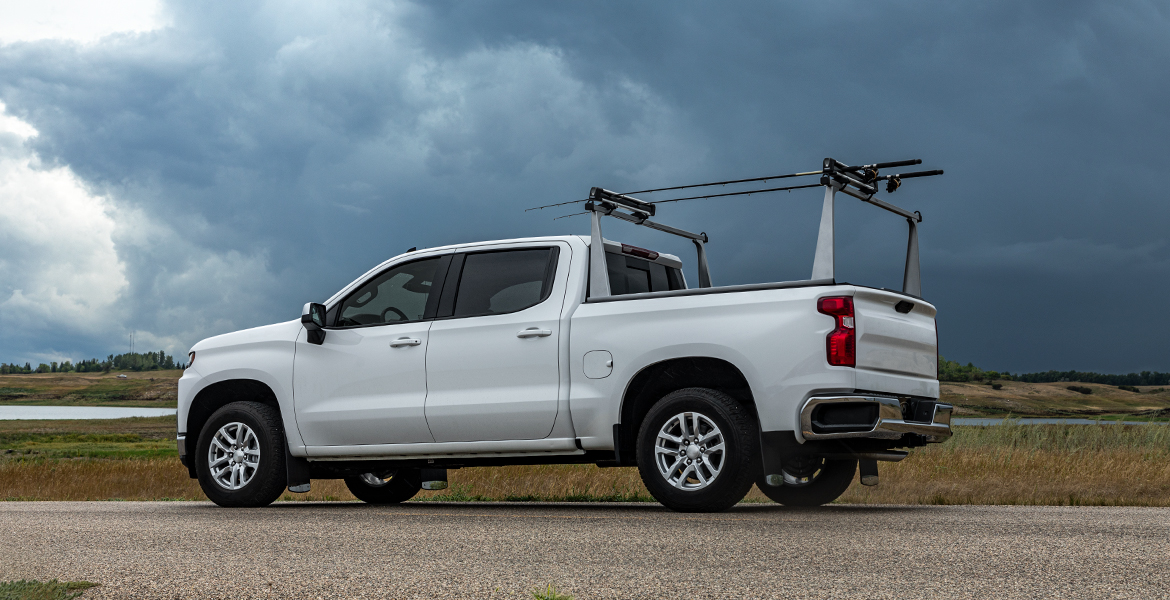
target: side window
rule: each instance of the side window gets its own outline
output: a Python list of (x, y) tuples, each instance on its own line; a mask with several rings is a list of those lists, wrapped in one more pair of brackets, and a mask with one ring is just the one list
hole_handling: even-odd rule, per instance
[(551, 291), (558, 253), (556, 248), (538, 248), (475, 253), (466, 255), (463, 264), (453, 312), (453, 317), (465, 317), (516, 312), (536, 305), (546, 299)]
[(341, 303), (335, 327), (347, 327), (398, 323), (423, 320), (429, 298), (438, 294), (435, 283), (439, 266), (445, 262), (442, 256), (413, 262), (395, 267), (375, 277), (350, 295)]
[(611, 291), (612, 295), (619, 295), (684, 289), (681, 274), (677, 269), (671, 268), (639, 258), (607, 252), (606, 259)]

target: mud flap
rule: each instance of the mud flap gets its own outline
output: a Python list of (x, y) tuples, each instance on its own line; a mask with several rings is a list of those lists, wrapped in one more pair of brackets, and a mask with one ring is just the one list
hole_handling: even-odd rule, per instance
[(310, 477), (310, 468), (309, 461), (302, 457), (294, 457), (288, 450), (286, 445), (285, 451), (286, 465), (287, 487), (290, 492), (299, 493), (309, 492), (311, 488)]
[(784, 457), (797, 455), (803, 452), (802, 445), (797, 442), (793, 431), (761, 431), (760, 438), (760, 443), (762, 458), (762, 472), (768, 485), (778, 486), (783, 484), (782, 470)]

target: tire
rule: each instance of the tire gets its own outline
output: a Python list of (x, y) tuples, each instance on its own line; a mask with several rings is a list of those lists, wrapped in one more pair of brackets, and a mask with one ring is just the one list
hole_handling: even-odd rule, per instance
[(780, 486), (769, 485), (762, 473), (757, 480), (757, 486), (767, 497), (780, 504), (797, 507), (814, 507), (829, 503), (841, 496), (850, 487), (858, 466), (858, 460), (830, 460), (817, 458), (793, 463), (796, 468), (790, 471), (786, 461), (784, 468), (785, 483)]
[[(637, 462), (642, 480), (653, 497), (669, 509), (680, 512), (716, 512), (728, 509), (744, 497), (757, 477), (760, 462), (759, 431), (756, 419), (750, 410), (722, 392), (704, 388), (686, 388), (668, 394), (652, 407), (643, 422), (638, 435)], [(688, 431), (691, 439), (707, 437), (706, 442), (694, 444), (674, 442), (671, 438), (686, 441)], [(713, 450), (707, 446), (719, 446), (717, 438), (722, 438), (722, 449)], [(687, 430), (681, 428), (683, 419), (687, 420)]]
[(421, 475), (419, 469), (401, 469), (384, 473), (367, 473), (360, 476), (345, 478), (345, 484), (354, 496), (367, 503), (380, 505), (389, 504), (396, 504), (413, 498), (421, 489)]
[(257, 507), (266, 506), (276, 500), (285, 490), (287, 479), (285, 459), (286, 445), (280, 413), (273, 407), (256, 402), (244, 401), (229, 404), (214, 412), (200, 432), (195, 457), (199, 483), (206, 496), (216, 504), (226, 507)]

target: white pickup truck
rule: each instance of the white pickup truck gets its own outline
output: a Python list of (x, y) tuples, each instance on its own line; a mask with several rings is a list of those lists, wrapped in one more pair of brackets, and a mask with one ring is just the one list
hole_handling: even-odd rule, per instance
[[(307, 304), (301, 319), (212, 337), (196, 344), (179, 385), (178, 446), (180, 457), (210, 499), (223, 506), (262, 506), (285, 491), (307, 492), (311, 479), (343, 479), (356, 497), (370, 503), (396, 503), (445, 485), (447, 468), (522, 464), (595, 463), (600, 467), (637, 466), (648, 490), (669, 509), (718, 512), (740, 501), (754, 484), (777, 503), (809, 506), (830, 502), (847, 490), (860, 466), (863, 484), (877, 484), (877, 461), (902, 459), (906, 449), (948, 438), (951, 407), (938, 402), (935, 308), (912, 289), (900, 292), (835, 282), (832, 271), (834, 195), (838, 190), (880, 204), (829, 172), (813, 278), (803, 281), (712, 287), (706, 263), (704, 234), (693, 234), (650, 221), (653, 205), (595, 188), (591, 195), (592, 234), (463, 244), (408, 252), (373, 268), (322, 304)], [(604, 240), (599, 226), (607, 215), (694, 239), (699, 252), (700, 287), (688, 287), (678, 257)], [(916, 221), (911, 217), (906, 287), (918, 285)]]

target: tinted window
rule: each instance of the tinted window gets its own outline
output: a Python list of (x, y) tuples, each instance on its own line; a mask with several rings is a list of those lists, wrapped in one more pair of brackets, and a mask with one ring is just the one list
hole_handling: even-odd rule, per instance
[(678, 269), (671, 268), (639, 258), (606, 252), (607, 268), (610, 282), (611, 294), (618, 295), (683, 289), (682, 277)]
[(409, 263), (390, 269), (366, 283), (342, 302), (336, 326), (340, 327), (397, 323), (421, 320), (433, 289), (437, 269), (442, 259), (438, 257)]
[(465, 257), (455, 302), (454, 317), (462, 317), (508, 313), (525, 309), (540, 303), (549, 294), (555, 268), (556, 250), (548, 248), (515, 250), (469, 254)]

